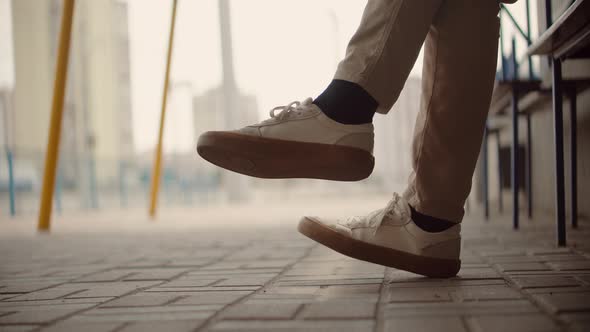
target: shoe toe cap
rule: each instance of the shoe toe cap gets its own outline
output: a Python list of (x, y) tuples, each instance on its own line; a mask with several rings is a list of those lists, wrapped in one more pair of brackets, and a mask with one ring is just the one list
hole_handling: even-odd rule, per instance
[(353, 235), (351, 229), (340, 224), (339, 224), (337, 219), (333, 219), (323, 218), (312, 216), (307, 216), (303, 218), (306, 219), (312, 222), (314, 222), (321, 225), (321, 226), (326, 227), (345, 235), (349, 236)]

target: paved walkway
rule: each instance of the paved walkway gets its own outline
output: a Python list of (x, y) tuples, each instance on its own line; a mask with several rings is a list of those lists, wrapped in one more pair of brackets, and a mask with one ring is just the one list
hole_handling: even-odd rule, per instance
[(507, 222), (498, 219), (487, 225), (477, 220), (466, 220), (464, 230), (463, 267), (458, 277), (446, 280), (425, 278), (412, 274), (350, 259), (317, 245), (296, 233), (293, 222), (281, 227), (268, 225), (209, 228), (129, 222), (124, 228), (115, 222), (96, 228), (82, 222), (72, 222), (67, 231), (56, 231), (50, 235), (20, 234), (0, 222), (0, 331), (228, 331), (550, 331), (590, 331), (590, 257), (587, 253), (590, 233), (585, 223), (577, 232), (570, 231), (570, 241), (576, 248), (555, 248), (552, 224), (524, 225), (522, 231), (512, 232)]

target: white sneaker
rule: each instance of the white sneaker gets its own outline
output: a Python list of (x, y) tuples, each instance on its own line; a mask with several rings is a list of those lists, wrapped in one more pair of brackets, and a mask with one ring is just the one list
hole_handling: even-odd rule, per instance
[(332, 249), (350, 257), (407, 271), (431, 277), (451, 277), (456, 275), (460, 268), (460, 223), (444, 231), (435, 233), (423, 231), (412, 221), (410, 208), (406, 201), (395, 193), (393, 198), (385, 208), (373, 212), (365, 216), (348, 218), (344, 220), (328, 220), (316, 217), (302, 217), (297, 230), (308, 237)]
[(274, 108), (270, 113), (270, 119), (235, 131), (212, 131), (202, 134), (199, 138), (197, 148), (199, 155), (215, 165), (243, 174), (263, 178), (313, 178), (346, 181), (358, 181), (370, 176), (374, 166), (374, 158), (372, 154), (374, 138), (374, 129), (372, 124), (348, 125), (339, 123), (329, 118), (309, 98), (302, 102), (294, 102), (288, 105)]

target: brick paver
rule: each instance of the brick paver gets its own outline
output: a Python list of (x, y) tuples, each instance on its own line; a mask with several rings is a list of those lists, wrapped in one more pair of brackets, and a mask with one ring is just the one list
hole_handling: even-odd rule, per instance
[(229, 229), (182, 229), (159, 227), (157, 231), (118, 232), (115, 226), (90, 233), (81, 230), (41, 236), (0, 232), (0, 331), (125, 331), (384, 331), (548, 331), (590, 331), (590, 260), (588, 241), (590, 233), (583, 222), (578, 230), (569, 230), (569, 248), (554, 247), (553, 224), (547, 223), (524, 225), (518, 233), (511, 230), (508, 222), (498, 219), (486, 224), (474, 219), (465, 221), (462, 257), (463, 267), (458, 277), (449, 279), (429, 279), (409, 273), (350, 259), (316, 244), (298, 234), (293, 226), (248, 228), (247, 224)]

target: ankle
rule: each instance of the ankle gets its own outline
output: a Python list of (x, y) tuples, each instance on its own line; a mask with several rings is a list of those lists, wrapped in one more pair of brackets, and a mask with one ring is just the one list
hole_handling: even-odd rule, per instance
[(312, 102), (319, 107), (325, 115), (333, 120), (343, 124), (360, 124), (371, 123), (378, 105), (377, 101), (365, 90), (359, 85), (352, 82), (341, 80), (333, 80), (322, 94)]
[(440, 232), (444, 231), (454, 226), (456, 223), (447, 220), (434, 217), (427, 215), (421, 213), (416, 210), (410, 205), (411, 215), (412, 221), (421, 229), (427, 232), (433, 233)]

